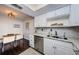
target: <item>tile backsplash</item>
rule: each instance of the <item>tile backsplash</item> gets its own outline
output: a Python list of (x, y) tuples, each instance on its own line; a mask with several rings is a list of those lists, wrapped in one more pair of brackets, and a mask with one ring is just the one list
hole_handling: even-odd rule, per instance
[(41, 28), (37, 28), (36, 27), (35, 32), (41, 34), (48, 35), (50, 31), (52, 34), (53, 35), (55, 35), (55, 31), (57, 31), (58, 36), (63, 37), (63, 36), (65, 32), (65, 36), (68, 38), (69, 37), (75, 38), (79, 38), (79, 27), (63, 27), (59, 28), (61, 27), (55, 28), (51, 27), (53, 28), (48, 27), (50, 28), (44, 28), (46, 27), (43, 28), (39, 27)]

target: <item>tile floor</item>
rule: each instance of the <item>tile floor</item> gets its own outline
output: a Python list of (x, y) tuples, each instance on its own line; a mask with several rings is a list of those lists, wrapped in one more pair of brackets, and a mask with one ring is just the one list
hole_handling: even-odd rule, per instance
[(41, 54), (32, 48), (29, 48), (20, 54), (18, 55), (43, 55)]

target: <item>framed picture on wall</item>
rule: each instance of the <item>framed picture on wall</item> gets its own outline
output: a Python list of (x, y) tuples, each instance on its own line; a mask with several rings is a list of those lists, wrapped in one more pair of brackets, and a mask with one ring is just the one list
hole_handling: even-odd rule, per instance
[(14, 28), (20, 28), (20, 24), (14, 24)]

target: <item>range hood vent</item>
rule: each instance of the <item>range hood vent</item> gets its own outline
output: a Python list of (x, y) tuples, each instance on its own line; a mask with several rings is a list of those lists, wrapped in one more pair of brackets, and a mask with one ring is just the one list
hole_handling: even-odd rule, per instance
[(19, 9), (24, 9), (22, 7), (16, 4), (10, 4), (13, 6)]

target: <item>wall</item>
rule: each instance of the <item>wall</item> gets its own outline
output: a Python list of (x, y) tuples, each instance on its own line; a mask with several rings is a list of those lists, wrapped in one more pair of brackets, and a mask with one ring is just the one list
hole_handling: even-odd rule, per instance
[[(5, 35), (11, 33), (18, 33), (23, 34), (23, 21), (22, 21), (18, 19), (14, 19), (8, 18), (8, 17), (4, 15), (0, 15), (0, 35)], [(20, 28), (16, 28), (15, 29), (14, 24), (16, 24), (20, 25)]]
[[(58, 36), (63, 37), (64, 32), (66, 36), (66, 37), (70, 38), (69, 37), (75, 38), (79, 38), (79, 27), (76, 27), (72, 28), (74, 27), (70, 28), (66, 28), (62, 27), (64, 28), (60, 27), (62, 28), (52, 28), (52, 33), (51, 31), (52, 35), (55, 35), (55, 31), (57, 31), (58, 35)], [(41, 30), (42, 28), (38, 28), (36, 29), (37, 33), (43, 34), (46, 35), (50, 34), (49, 33), (51, 28), (43, 28), (43, 31)]]

